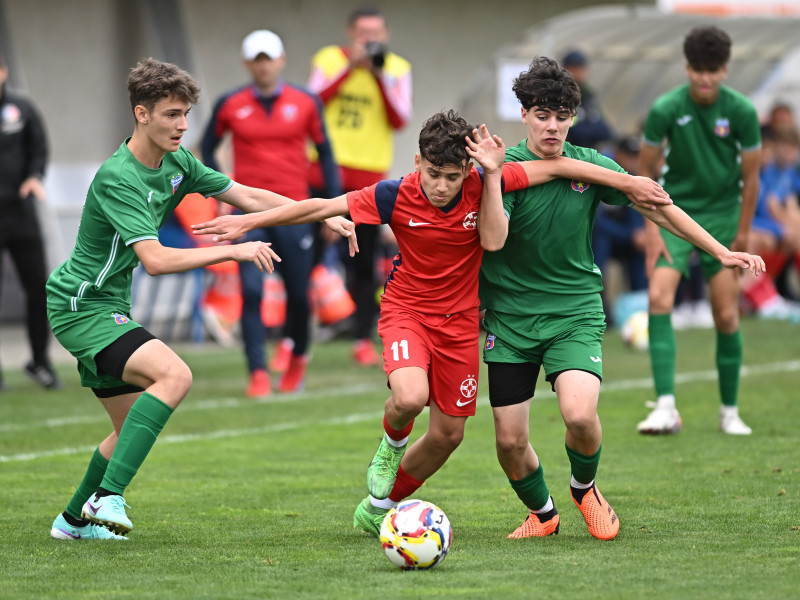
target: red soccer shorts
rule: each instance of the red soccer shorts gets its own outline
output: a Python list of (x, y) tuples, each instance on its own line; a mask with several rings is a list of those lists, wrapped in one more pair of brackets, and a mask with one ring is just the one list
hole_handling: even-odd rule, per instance
[(389, 308), (383, 305), (378, 325), (378, 331), (383, 343), (384, 369), (387, 376), (398, 368), (415, 366), (424, 369), (428, 376), (429, 402), (434, 401), (443, 413), (452, 416), (470, 416), (475, 415), (479, 367), (479, 322), (477, 309), (449, 315), (433, 315), (402, 309)]

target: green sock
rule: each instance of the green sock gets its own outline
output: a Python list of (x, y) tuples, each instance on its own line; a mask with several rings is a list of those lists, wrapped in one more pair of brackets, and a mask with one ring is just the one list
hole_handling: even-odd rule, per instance
[(543, 469), (541, 463), (537, 469), (525, 477), (519, 480), (513, 480), (509, 479), (510, 484), (522, 502), (531, 510), (538, 510), (546, 505), (550, 497), (549, 490), (544, 478)]
[(589, 456), (580, 453), (564, 445), (570, 462), (572, 475), (578, 482), (588, 484), (594, 480), (597, 472), (602, 448), (602, 444), (595, 453)]
[(109, 461), (99, 452), (99, 448), (95, 450), (83, 479), (66, 508), (66, 513), (77, 519), (82, 519), (81, 512), (84, 504), (100, 485), (108, 466)]
[(649, 345), (652, 371), (657, 396), (674, 394), (674, 380), (676, 357), (676, 347), (674, 331), (672, 327), (670, 314), (660, 315), (649, 314)]
[(741, 331), (737, 330), (734, 334), (725, 334), (718, 331), (717, 336), (716, 359), (718, 374), (719, 388), (722, 404), (726, 406), (737, 406), (740, 373), (743, 357), (743, 345)]
[(122, 426), (116, 446), (100, 486), (112, 492), (122, 494), (144, 461), (160, 432), (174, 410), (151, 394), (144, 391), (131, 408)]

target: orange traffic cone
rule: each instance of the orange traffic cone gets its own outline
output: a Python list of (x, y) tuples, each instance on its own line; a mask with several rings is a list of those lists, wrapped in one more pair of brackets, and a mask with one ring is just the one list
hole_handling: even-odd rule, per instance
[(284, 324), (286, 319), (287, 305), (285, 285), (279, 275), (274, 273), (264, 278), (264, 287), (261, 308), (261, 314), (262, 320), (265, 326), (271, 328), (280, 327)]
[(324, 325), (331, 325), (348, 317), (355, 312), (356, 306), (346, 289), (343, 281), (339, 274), (321, 264), (314, 267), (310, 277), (309, 291), (312, 307), (315, 312), (320, 323)]

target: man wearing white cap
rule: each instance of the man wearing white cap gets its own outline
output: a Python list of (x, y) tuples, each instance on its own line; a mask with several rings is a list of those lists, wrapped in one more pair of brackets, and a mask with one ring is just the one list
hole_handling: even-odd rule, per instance
[[(324, 125), (321, 100), (315, 95), (283, 80), (282, 73), (286, 65), (284, 46), (279, 36), (269, 30), (256, 30), (244, 38), (242, 45), (243, 64), (251, 77), (250, 83), (224, 95), (217, 102), (202, 142), (202, 153), (205, 164), (217, 168), (214, 152), (225, 135), (231, 135), (235, 179), (246, 185), (266, 189), (296, 200), (309, 197), (309, 163), (306, 150), (308, 140), (313, 143), (319, 155), (328, 197), (341, 194), (338, 173)], [(278, 385), (279, 391), (292, 392), (300, 390), (304, 382), (310, 338), (310, 313), (308, 287), (313, 258), (314, 224), (306, 224), (254, 230), (248, 234), (247, 241), (259, 240), (271, 243), (283, 259), (278, 269), (287, 289), (287, 320), (284, 332), (293, 344), (290, 361)], [(266, 397), (272, 388), (264, 350), (266, 331), (261, 319), (261, 303), (263, 292), (262, 274), (256, 269), (240, 268), (243, 298), (242, 331), (250, 378), (246, 393), (249, 397)]]

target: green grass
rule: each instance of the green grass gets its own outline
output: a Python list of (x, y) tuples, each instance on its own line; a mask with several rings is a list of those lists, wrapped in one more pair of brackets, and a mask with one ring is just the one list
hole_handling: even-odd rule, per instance
[[(620, 535), (610, 543), (592, 539), (568, 494), (569, 469), (555, 396), (541, 384), (532, 409), (531, 434), (562, 518), (561, 535), (543, 539), (509, 540), (505, 537), (526, 515), (495, 460), (492, 421), (483, 379), (477, 416), (468, 421), (465, 441), (442, 470), (416, 494), (443, 507), (455, 528), (450, 556), (432, 572), (402, 572), (386, 561), (376, 540), (352, 529), (352, 511), (365, 494), (365, 470), (381, 432), (380, 418), (387, 393), (382, 371), (351, 368), (348, 343), (332, 342), (316, 346), (305, 393), (258, 403), (244, 399), (243, 357), (238, 349), (178, 348), (196, 374), (193, 390), (165, 429), (150, 456), (126, 494), (135, 528), (125, 543), (71, 543), (49, 539), (49, 527), (82, 476), (91, 451), (110, 428), (92, 394), (80, 388), (72, 364), (58, 369), (68, 387), (59, 392), (43, 392), (16, 372), (5, 373), (9, 389), (0, 395), (0, 597), (5, 598), (534, 598), (770, 598), (795, 596), (800, 585), (800, 405), (797, 400), (800, 347), (800, 327), (785, 324), (745, 321), (745, 373), (740, 390), (741, 414), (755, 433), (742, 439), (719, 433), (712, 330), (680, 332), (677, 395), (685, 430), (675, 437), (646, 437), (635, 434), (635, 425), (648, 412), (643, 403), (652, 396), (648, 355), (624, 348), (615, 332), (608, 334), (604, 349), (605, 379), (600, 408), (605, 440), (597, 483), (621, 519)], [(412, 438), (426, 430), (427, 412), (418, 419)]]

